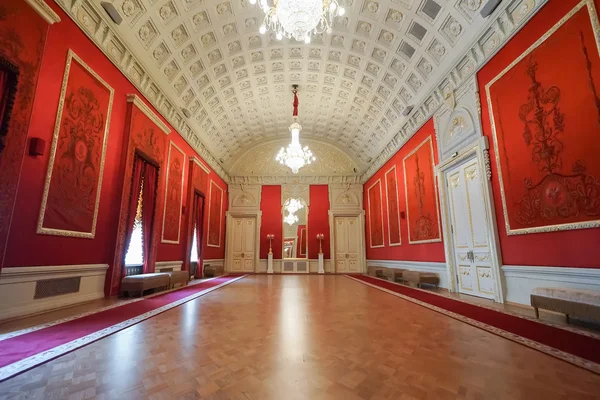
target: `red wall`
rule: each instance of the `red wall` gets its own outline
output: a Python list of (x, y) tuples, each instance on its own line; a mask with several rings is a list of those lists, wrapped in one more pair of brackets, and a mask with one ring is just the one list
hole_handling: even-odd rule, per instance
[(273, 259), (282, 259), (282, 242), (283, 230), (281, 210), (281, 186), (277, 185), (262, 185), (260, 209), (262, 213), (262, 217), (260, 233), (260, 259), (267, 259), (269, 250), (269, 242), (266, 238), (267, 234), (274, 234), (275, 238), (272, 242)]
[[(260, 258), (265, 260), (268, 256), (269, 242), (266, 238), (266, 234), (274, 234), (275, 238), (272, 244), (274, 259), (281, 259), (282, 255), (283, 217), (281, 213), (281, 186), (277, 185), (262, 185), (261, 202), (260, 207), (262, 214), (260, 245)], [(323, 243), (324, 259), (330, 259), (329, 224), (329, 197), (327, 185), (310, 185), (309, 190), (310, 201), (308, 219), (308, 259), (318, 259), (319, 243), (315, 236), (319, 233), (323, 233), (325, 236)]]
[(310, 185), (310, 205), (308, 219), (308, 235), (309, 259), (317, 259), (319, 250), (319, 242), (316, 238), (316, 235), (322, 233), (325, 237), (322, 243), (324, 259), (330, 259), (330, 242), (329, 211), (330, 207), (329, 198), (328, 185)]
[[(63, 20), (50, 26), (41, 66), (39, 83), (36, 92), (28, 135), (46, 140), (46, 151), (43, 156), (33, 157), (27, 155), (15, 162), (22, 163), (15, 210), (13, 216), (4, 263), (5, 267), (43, 265), (112, 263), (115, 241), (124, 170), (122, 163), (124, 129), (126, 124), (126, 94), (136, 93), (143, 98), (133, 86), (56, 4), (50, 1), (50, 5)], [(115, 90), (96, 231), (95, 239), (72, 238), (35, 234), (52, 139), (65, 63), (68, 49), (72, 49), (78, 55)], [(184, 226), (182, 222), (180, 245), (158, 243), (157, 260), (183, 260), (186, 244)], [(206, 248), (204, 258), (224, 258), (225, 225), (223, 221), (221, 248)], [(196, 154), (171, 126), (172, 133), (166, 138), (175, 142), (189, 157)], [(227, 185), (212, 171), (208, 176), (227, 192)], [(187, 192), (188, 169), (185, 168), (184, 205), (187, 205)], [(223, 220), (228, 202), (225, 194), (223, 201)], [(162, 220), (154, 222), (162, 225)], [(164, 192), (157, 194), (164, 197)]]
[[(492, 181), (495, 207), (504, 265), (534, 265), (600, 268), (600, 229), (586, 229), (546, 233), (507, 236), (501, 198), (495, 150), (490, 152), (493, 177)], [(577, 4), (580, 0), (551, 0), (478, 74), (478, 79), (482, 110), (483, 133), (490, 138), (490, 145), (493, 150), (493, 140), (485, 86), (505, 68), (559, 21), (563, 16)], [(596, 8), (600, 7), (600, 0), (595, 0)]]
[[(408, 227), (406, 218), (400, 218), (401, 240), (402, 244), (398, 246), (390, 246), (388, 233), (387, 200), (385, 186), (385, 174), (392, 166), (396, 165), (399, 208), (400, 212), (406, 212), (406, 200), (404, 176), (403, 159), (429, 136), (431, 136), (434, 149), (435, 164), (438, 164), (437, 148), (433, 120), (431, 119), (381, 168), (364, 184), (364, 205), (366, 212), (366, 248), (367, 259), (380, 260), (423, 261), (441, 262), (445, 261), (443, 242), (420, 244), (408, 244)], [(376, 248), (370, 248), (368, 234), (371, 222), (367, 208), (368, 202), (368, 187), (381, 178), (384, 228), (384, 247)]]

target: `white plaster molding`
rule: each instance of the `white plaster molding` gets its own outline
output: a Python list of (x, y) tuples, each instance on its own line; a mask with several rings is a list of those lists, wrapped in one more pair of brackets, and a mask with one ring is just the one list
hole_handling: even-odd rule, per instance
[(440, 282), (439, 287), (444, 288), (448, 288), (448, 277), (446, 273), (446, 263), (444, 262), (409, 261), (395, 260), (377, 260), (367, 259), (367, 266), (369, 267), (378, 266), (395, 269), (404, 269), (412, 271), (428, 272), (437, 273), (440, 278)]
[(229, 211), (237, 212), (250, 211), (256, 211), (260, 210), (260, 206), (262, 189), (261, 185), (249, 184), (231, 184), (228, 186), (229, 202)]
[[(319, 274), (319, 259), (308, 259), (309, 265), (309, 274)], [(268, 259), (260, 259), (258, 266), (255, 273), (268, 273)], [(332, 263), (330, 259), (324, 259), (324, 273), (330, 274), (335, 273)], [(282, 259), (273, 259), (273, 273), (280, 274), (282, 266)]]
[(501, 267), (505, 277), (507, 287), (506, 300), (510, 302), (530, 305), (530, 295), (533, 289), (537, 287), (567, 288), (600, 291), (600, 269), (596, 268), (581, 268), (565, 267), (543, 266), (525, 266), (505, 265)]
[(109, 267), (109, 264), (82, 264), (80, 265), (37, 266), (17, 267), (4, 267), (0, 272), (0, 285), (16, 283), (29, 282), (45, 279), (76, 276), (91, 276), (101, 274), (105, 274)]
[(155, 272), (161, 272), (163, 269), (172, 268), (173, 271), (181, 271), (182, 269), (183, 261), (161, 261), (155, 263)]
[(465, 82), (472, 77), (495, 56), (498, 51), (516, 35), (519, 30), (550, 0), (514, 0), (510, 1), (504, 1), (488, 19), (488, 22), (481, 31), (473, 35), (472, 43), (445, 74), (441, 74), (444, 78), (425, 96), (423, 101), (416, 105), (410, 116), (394, 136), (383, 149), (381, 153), (362, 176), (361, 181), (365, 182), (377, 172), (430, 118), (441, 105), (444, 98), (444, 89), (449, 85), (459, 87)]
[(247, 184), (270, 185), (299, 184), (330, 184), (337, 183), (335, 184), (350, 183), (360, 183), (360, 176), (275, 176), (277, 175), (271, 176), (265, 175), (263, 176), (231, 176), (229, 182), (230, 184), (243, 183)]
[(127, 103), (133, 103), (141, 111), (153, 122), (167, 135), (171, 133), (171, 129), (146, 105), (146, 103), (135, 94), (127, 94)]
[(27, 4), (29, 4), (47, 23), (51, 25), (57, 23), (61, 21), (61, 19), (57, 13), (43, 0), (25, 0)]
[(362, 212), (363, 208), (363, 185), (354, 183), (339, 183), (330, 183), (328, 188), (330, 207), (331, 210), (342, 212), (347, 211), (355, 211)]
[(283, 207), (286, 201), (291, 198), (303, 199), (307, 206), (310, 206), (310, 190), (308, 184), (281, 184), (281, 194), (280, 205)]
[[(85, 265), (38, 266), (26, 267), (4, 267), (0, 274), (0, 292), (3, 300), (0, 304), (0, 320), (13, 318), (68, 306), (97, 299), (104, 298), (104, 286), (108, 264), (89, 264)], [(80, 284), (78, 292), (39, 299), (34, 298), (37, 282), (44, 280), (70, 277), (81, 277)]]
[(202, 170), (208, 174), (210, 174), (211, 171), (210, 170), (202, 161), (202, 160), (195, 156), (191, 156), (190, 159), (192, 161), (199, 166)]
[(457, 154), (463, 151), (467, 148), (482, 135), (481, 112), (481, 106), (479, 98), (479, 89), (476, 77), (472, 76), (461, 85), (458, 89), (454, 89), (449, 84), (444, 90), (444, 94), (445, 100), (433, 116), (439, 159), (441, 163), (452, 157), (453, 152)]
[(101, 7), (99, 3), (91, 0), (54, 0), (74, 22), (140, 92), (175, 129), (180, 135), (210, 166), (225, 182), (229, 182), (229, 177), (216, 158), (202, 140), (200, 135), (185, 119), (183, 114), (178, 107), (173, 104), (161, 90), (156, 80), (151, 76), (133, 51), (120, 37), (117, 29)]

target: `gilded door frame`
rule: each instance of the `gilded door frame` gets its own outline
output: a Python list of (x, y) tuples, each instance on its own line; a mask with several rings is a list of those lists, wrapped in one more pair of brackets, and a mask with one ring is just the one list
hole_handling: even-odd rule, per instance
[(505, 298), (505, 279), (501, 269), (502, 262), (496, 217), (492, 193), (491, 176), (492, 175), (489, 154), (489, 142), (487, 137), (479, 137), (472, 145), (456, 156), (436, 166), (435, 173), (438, 183), (442, 213), (441, 217), (444, 247), (449, 286), (449, 291), (457, 292), (457, 281), (454, 239), (451, 226), (451, 213), (449, 209), (449, 195), (446, 181), (447, 173), (452, 169), (472, 159), (477, 159), (480, 170), (486, 174), (483, 186), (484, 203), (488, 226), (488, 240), (494, 281), (494, 301), (504, 304)]
[(260, 259), (260, 232), (262, 216), (262, 211), (256, 211), (238, 212), (226, 211), (226, 237), (225, 246), (226, 250), (224, 263), (226, 272), (231, 272), (231, 262), (233, 253), (233, 249), (231, 245), (233, 237), (233, 229), (230, 229), (235, 218), (251, 218), (255, 220), (255, 244), (254, 267), (254, 273), (258, 272), (257, 271)]
[(359, 249), (358, 249), (360, 265), (360, 273), (366, 273), (366, 241), (365, 212), (364, 210), (356, 211), (329, 210), (330, 241), (330, 259), (334, 273), (338, 274), (336, 261), (335, 242), (335, 228), (334, 223), (336, 217), (355, 217), (358, 219), (359, 227), (359, 233), (361, 237), (359, 239)]

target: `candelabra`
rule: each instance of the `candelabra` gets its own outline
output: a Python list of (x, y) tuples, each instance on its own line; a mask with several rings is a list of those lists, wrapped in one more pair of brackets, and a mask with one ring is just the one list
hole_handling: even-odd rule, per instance
[(275, 236), (274, 234), (267, 234), (266, 238), (269, 240), (269, 254), (272, 254), (272, 244), (271, 246), (272, 240), (274, 240)]
[(317, 240), (319, 240), (319, 254), (321, 254), (323, 253), (322, 248), (322, 242), (324, 239), (324, 234), (321, 233), (316, 235)]

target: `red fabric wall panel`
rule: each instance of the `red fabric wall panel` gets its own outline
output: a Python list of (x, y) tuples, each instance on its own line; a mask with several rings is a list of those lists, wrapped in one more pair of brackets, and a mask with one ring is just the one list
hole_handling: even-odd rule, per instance
[(330, 258), (330, 236), (329, 217), (328, 212), (330, 207), (329, 198), (328, 185), (310, 185), (310, 205), (308, 219), (308, 237), (309, 259), (318, 259), (319, 243), (315, 236), (320, 233), (324, 234), (324, 239), (322, 242), (324, 256), (325, 260)]
[[(0, 268), (5, 264), (5, 254), (13, 210), (15, 204), (22, 158), (27, 141), (28, 128), (33, 107), (35, 90), (38, 80), (48, 28), (48, 24), (24, 1), (0, 0), (0, 6), (3, 11), (0, 20), (0, 56), (5, 61), (13, 65), (19, 72), (15, 97), (10, 116), (10, 122), (5, 137), (0, 137), (0, 147), (4, 147), (0, 152)], [(33, 253), (38, 253), (29, 246), (26, 251)], [(60, 77), (56, 83), (60, 86)], [(30, 211), (33, 215), (36, 211)]]
[[(20, 175), (16, 198), (16, 205), (12, 218), (3, 266), (15, 266), (113, 263), (125, 162), (123, 155), (127, 142), (124, 138), (127, 108), (126, 95), (132, 93), (142, 97), (135, 88), (54, 2), (48, 3), (63, 20), (48, 29), (46, 48), (42, 58), (38, 86), (34, 94), (32, 115), (27, 136), (43, 138), (47, 143), (45, 155), (36, 157), (22, 156), (23, 152), (11, 161), (15, 177)], [(72, 50), (115, 90), (98, 216), (95, 239), (87, 239), (35, 234), (48, 163), (62, 80), (68, 48)], [(158, 243), (157, 260), (183, 260), (187, 241), (182, 232), (179, 245)], [(172, 133), (166, 138), (175, 142), (186, 154), (186, 160), (183, 204), (187, 206), (187, 186), (188, 175), (187, 160), (196, 153), (172, 127)], [(224, 258), (225, 225), (223, 221), (221, 248), (207, 248), (204, 258)], [(34, 12), (27, 9), (29, 22), (21, 24), (32, 38), (33, 27), (41, 20)], [(222, 219), (227, 207), (227, 186), (212, 170), (209, 176), (224, 190)], [(158, 195), (163, 202), (164, 187)], [(161, 227), (162, 234), (162, 219), (156, 221)], [(30, 86), (35, 88), (35, 79)], [(43, 36), (36, 39), (43, 42)]]
[[(486, 92), (486, 85), (497, 76), (509, 65), (550, 29), (577, 4), (580, 0), (551, 0), (478, 74), (478, 78), (482, 110), (482, 118), (484, 134), (489, 137), (493, 151), (490, 152), (493, 177), (492, 182), (495, 208), (503, 260), (505, 265), (537, 265), (600, 268), (600, 232), (599, 228), (520, 235), (507, 235), (496, 160), (497, 152), (493, 147), (494, 145)], [(510, 132), (510, 140), (519, 140), (523, 138), (523, 124), (517, 125), (504, 118), (503, 127), (505, 132)], [(582, 122), (572, 115), (578, 110), (570, 110), (568, 104), (560, 109), (565, 112), (565, 136), (563, 140), (570, 140), (570, 125)], [(554, 79), (550, 82), (542, 74), (547, 65), (543, 65), (538, 70), (538, 78), (546, 88), (556, 84), (564, 91), (573, 90), (574, 85), (562, 85)], [(564, 146), (564, 155), (572, 158), (577, 146)], [(585, 62), (576, 76), (582, 79), (588, 76), (585, 72)], [(573, 163), (565, 161), (563, 170), (570, 171)], [(564, 92), (563, 97), (562, 101), (568, 101), (568, 93)], [(575, 157), (585, 157), (582, 149)], [(597, 48), (593, 45), (591, 51), (595, 52), (597, 61)], [(595, 0), (596, 8), (600, 7), (600, 0)], [(529, 148), (525, 156), (530, 156), (531, 146)], [(507, 171), (503, 170), (506, 185)], [(597, 127), (595, 132), (588, 132), (597, 137)], [(586, 133), (577, 129), (577, 135)], [(554, 45), (551, 40), (547, 45)], [(509, 153), (512, 158), (516, 155)]]
[(260, 210), (262, 211), (262, 219), (260, 233), (260, 259), (267, 259), (269, 250), (269, 242), (266, 238), (267, 233), (276, 235), (272, 243), (273, 259), (282, 259), (282, 242), (283, 230), (281, 210), (281, 186), (277, 185), (266, 185), (262, 187)]
[[(403, 159), (423, 142), (430, 135), (434, 149), (434, 156), (436, 165), (438, 160), (433, 120), (430, 120), (379, 170), (364, 184), (364, 206), (366, 211), (366, 249), (367, 259), (444, 262), (445, 258), (443, 242), (416, 244), (408, 244), (408, 227), (406, 218), (400, 220), (401, 240), (402, 244), (397, 246), (390, 246), (389, 241), (388, 213), (387, 208), (387, 194), (385, 188), (385, 173), (396, 165), (399, 210), (406, 212), (406, 187), (411, 190), (411, 185), (405, 185), (404, 178)], [(377, 180), (381, 180), (382, 188), (382, 194), (384, 246), (377, 248), (371, 248), (368, 234), (371, 222), (369, 218), (368, 205), (368, 193), (367, 188), (371, 187)], [(389, 223), (394, 223), (392, 218)], [(390, 191), (390, 195), (396, 195)]]
[[(203, 246), (205, 252), (203, 259), (223, 259), (225, 252), (225, 239), (226, 237), (225, 232), (226, 230), (225, 217), (228, 207), (228, 197), (227, 186), (215, 174), (211, 173), (208, 177), (205, 218), (204, 221), (204, 230), (205, 234)], [(220, 213), (221, 214), (220, 221), (221, 227), (220, 232), (219, 247), (208, 246), (208, 236), (210, 232), (208, 226), (210, 218), (209, 213), (213, 215), (214, 210), (210, 205), (210, 196), (209, 196), (211, 180), (213, 181), (215, 185), (222, 189), (222, 205)]]

